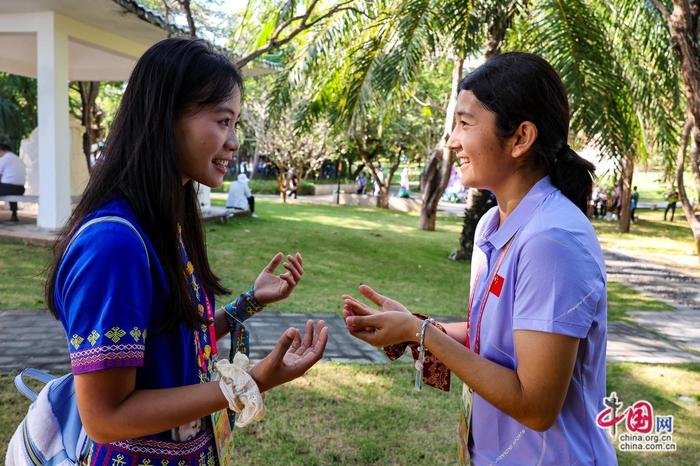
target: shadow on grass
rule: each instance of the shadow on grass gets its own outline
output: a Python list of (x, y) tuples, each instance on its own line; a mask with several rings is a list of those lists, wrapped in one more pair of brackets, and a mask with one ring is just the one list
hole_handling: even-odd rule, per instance
[(634, 322), (633, 318), (627, 315), (627, 311), (669, 311), (674, 309), (672, 306), (644, 295), (629, 287), (618, 282), (608, 281), (608, 321), (619, 321)]

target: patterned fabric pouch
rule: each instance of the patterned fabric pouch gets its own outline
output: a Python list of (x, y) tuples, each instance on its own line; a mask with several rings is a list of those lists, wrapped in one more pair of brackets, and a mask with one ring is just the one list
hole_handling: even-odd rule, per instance
[[(423, 383), (447, 392), (450, 390), (451, 371), (429, 351), (426, 349), (423, 370)], [(407, 347), (410, 347), (413, 359), (417, 361), (419, 352), (418, 350), (419, 344), (414, 342), (405, 342), (384, 347), (384, 351), (388, 358), (393, 361), (399, 358), (404, 354)], [(433, 325), (444, 333), (447, 332), (441, 324), (434, 321)], [(412, 314), (423, 320), (427, 319), (427, 316), (417, 313)]]

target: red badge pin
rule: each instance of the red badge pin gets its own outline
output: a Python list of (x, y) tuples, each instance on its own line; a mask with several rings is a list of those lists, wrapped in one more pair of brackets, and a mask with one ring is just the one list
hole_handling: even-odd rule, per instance
[(496, 274), (493, 279), (491, 285), (489, 289), (489, 292), (493, 294), (497, 297), (501, 297), (500, 296), (504, 282), (504, 278), (500, 275)]

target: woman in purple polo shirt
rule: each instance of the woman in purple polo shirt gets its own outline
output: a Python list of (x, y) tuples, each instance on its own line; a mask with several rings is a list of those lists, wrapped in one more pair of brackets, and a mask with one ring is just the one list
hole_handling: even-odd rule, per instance
[(522, 465), (608, 465), (617, 463), (614, 450), (595, 420), (606, 391), (605, 363), (607, 331), (606, 275), (601, 249), (585, 212), (592, 188), (593, 165), (580, 157), (568, 146), (569, 110), (566, 93), (559, 76), (543, 58), (526, 53), (507, 53), (491, 59), (462, 80), (455, 112), (456, 125), (447, 146), (457, 152), (463, 185), (490, 190), (499, 203), (482, 217), (476, 231), (467, 322), (437, 326), (424, 324), (399, 303), (362, 286), (361, 293), (379, 305), (380, 310), (372, 309), (349, 296), (344, 296), (346, 323), (351, 334), (376, 346), (423, 340), (427, 351), (464, 381), (461, 433), (462, 463)]

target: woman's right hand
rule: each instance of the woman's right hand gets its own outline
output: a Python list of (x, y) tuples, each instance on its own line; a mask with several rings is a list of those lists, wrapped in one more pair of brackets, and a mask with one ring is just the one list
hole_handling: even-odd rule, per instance
[(349, 295), (342, 295), (345, 304), (344, 309), (344, 319), (353, 314), (353, 310), (361, 311), (356, 315), (371, 315), (379, 312), (396, 311), (412, 314), (404, 305), (397, 301), (380, 294), (370, 287), (362, 284), (359, 288), (360, 293), (379, 307), (378, 310), (373, 309)]
[(301, 332), (295, 328), (289, 328), (281, 336), (272, 352), (250, 370), (250, 375), (256, 382), (261, 392), (263, 392), (301, 376), (317, 362), (322, 358), (328, 338), (328, 330), (323, 320), (319, 320), (315, 326), (313, 320), (308, 320), (306, 326), (306, 332), (302, 339)]

